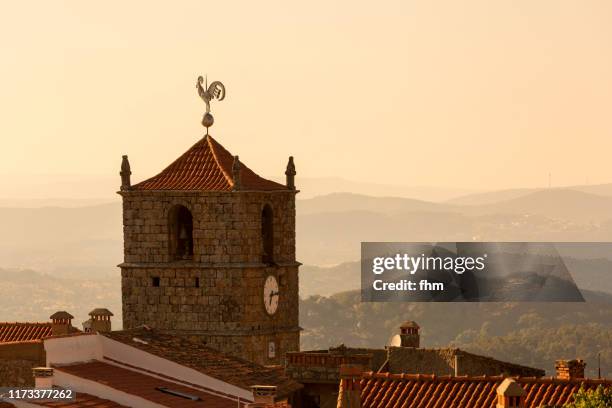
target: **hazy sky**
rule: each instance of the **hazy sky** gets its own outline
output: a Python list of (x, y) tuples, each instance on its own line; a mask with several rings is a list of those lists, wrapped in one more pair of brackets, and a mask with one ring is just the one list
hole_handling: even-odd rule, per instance
[(206, 72), (211, 80), (222, 80), (227, 88), (227, 99), (212, 106), (216, 121), (211, 134), (258, 173), (270, 177), (282, 175), (288, 154), (295, 155), (299, 177), (335, 176), (358, 180), (410, 185), (454, 186), (483, 189), (544, 186), (551, 171), (554, 184), (612, 183), (612, 2), (608, 0), (544, 1), (324, 1), (312, 0), (305, 2), (280, 1), (74, 2), (49, 1), (0, 3), (0, 135), (2, 142), (0, 161), (1, 186), (32, 180), (27, 174), (105, 176), (118, 174), (122, 154), (130, 154), (134, 182), (155, 174), (204, 135), (200, 122), (205, 106), (196, 94), (195, 79)]

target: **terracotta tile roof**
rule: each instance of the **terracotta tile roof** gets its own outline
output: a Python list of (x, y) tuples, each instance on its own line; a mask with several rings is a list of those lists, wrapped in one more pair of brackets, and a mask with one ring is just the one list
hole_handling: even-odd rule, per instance
[[(188, 191), (192, 190), (203, 191), (231, 191), (234, 185), (232, 177), (233, 155), (209, 135), (207, 135), (195, 144), (186, 152), (156, 176), (141, 182), (132, 186), (132, 190), (171, 190)], [(286, 186), (260, 177), (241, 162), (241, 170), (240, 174), (241, 186), (242, 190), (260, 190), (264, 191), (279, 190), (288, 190)]]
[(11, 342), (15, 342), (35, 340), (39, 340), (52, 335), (52, 328), (51, 323), (36, 323), (0, 322), (0, 343)]
[(277, 386), (277, 394), (279, 398), (285, 397), (302, 388), (301, 384), (286, 377), (282, 368), (274, 367), (265, 367), (240, 358), (228, 355), (197, 342), (191, 341), (188, 337), (160, 333), (153, 329), (141, 327), (133, 329), (100, 334), (115, 340), (193, 369), (217, 379), (249, 391), (253, 385), (261, 384)]
[[(496, 390), (503, 380), (502, 376), (486, 377), (473, 377), (461, 376), (457, 377), (414, 374), (396, 374), (364, 373), (361, 380), (361, 408), (421, 407), (434, 408), (452, 407), (473, 408), (496, 408)], [(542, 405), (561, 406), (572, 399), (572, 395), (579, 390), (581, 385), (588, 389), (593, 389), (601, 384), (607, 387), (612, 386), (612, 380), (588, 380), (584, 379), (564, 380), (552, 378), (514, 377), (516, 381), (526, 392), (525, 408), (536, 408)]]
[[(55, 371), (61, 371), (85, 379), (97, 382), (111, 388), (169, 407), (184, 408), (205, 406), (209, 408), (238, 408), (237, 400), (216, 395), (200, 390), (164, 380), (138, 372), (115, 366), (99, 361), (92, 361), (84, 363), (55, 367)], [(157, 389), (162, 388), (201, 398), (196, 401), (167, 393)]]

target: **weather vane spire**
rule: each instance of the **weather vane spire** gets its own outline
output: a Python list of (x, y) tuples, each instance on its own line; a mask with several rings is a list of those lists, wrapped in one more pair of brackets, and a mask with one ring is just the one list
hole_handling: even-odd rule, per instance
[(206, 104), (206, 111), (203, 117), (202, 121), (202, 125), (206, 127), (208, 135), (208, 128), (213, 125), (214, 119), (210, 111), (210, 100), (216, 99), (220, 101), (224, 99), (226, 94), (225, 87), (220, 81), (213, 81), (209, 86), (206, 78), (206, 83), (204, 82), (204, 78), (200, 75), (197, 80), (196, 86), (199, 95)]

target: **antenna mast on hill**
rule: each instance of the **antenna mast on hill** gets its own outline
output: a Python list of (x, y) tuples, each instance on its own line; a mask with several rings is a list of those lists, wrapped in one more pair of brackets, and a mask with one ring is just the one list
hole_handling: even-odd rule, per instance
[(598, 355), (598, 379), (601, 379), (601, 352), (599, 352)]
[(549, 171), (548, 184), (548, 188), (551, 188), (552, 182), (552, 175)]

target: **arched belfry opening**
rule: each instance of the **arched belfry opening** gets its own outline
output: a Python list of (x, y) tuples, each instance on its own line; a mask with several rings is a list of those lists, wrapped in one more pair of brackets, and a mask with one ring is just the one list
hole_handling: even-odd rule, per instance
[(261, 220), (261, 228), (262, 250), (262, 262), (266, 264), (270, 264), (274, 262), (274, 251), (273, 216), (273, 211), (270, 205), (266, 204), (262, 209)]
[(169, 244), (170, 258), (173, 260), (193, 260), (193, 218), (191, 212), (184, 205), (175, 205), (169, 212), (168, 228), (169, 232)]

